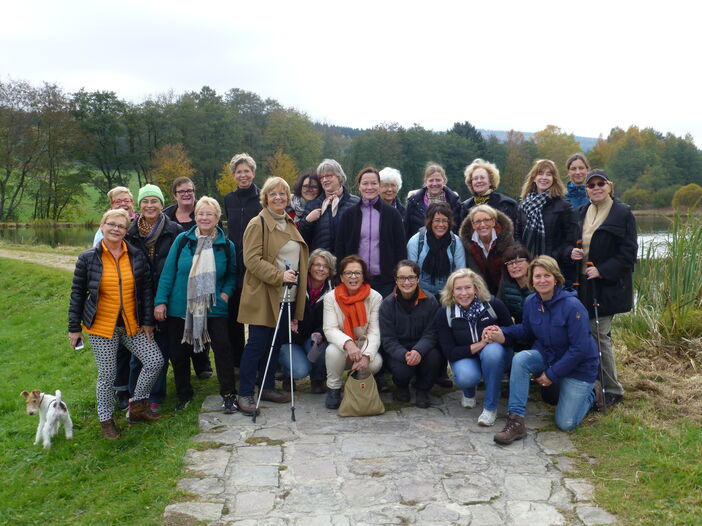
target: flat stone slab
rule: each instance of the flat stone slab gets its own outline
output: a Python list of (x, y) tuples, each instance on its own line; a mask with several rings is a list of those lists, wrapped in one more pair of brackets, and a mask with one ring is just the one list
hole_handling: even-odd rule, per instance
[[(177, 502), (165, 508), (164, 524), (206, 523), (211, 526), (307, 526), (414, 525), (429, 526), (566, 525), (585, 526), (616, 523), (616, 518), (593, 504), (593, 487), (587, 480), (574, 478), (569, 453), (576, 451), (567, 433), (538, 430), (554, 420), (551, 407), (529, 401), (528, 437), (509, 446), (496, 445), (492, 436), (501, 429), (507, 401), (501, 400), (496, 427), (484, 428), (476, 425), (482, 406), (482, 391), (478, 390), (478, 407), (470, 411), (460, 407), (460, 391), (432, 398), (434, 406), (426, 410), (408, 406), (370, 418), (342, 418), (324, 407), (324, 397), (301, 393), (295, 397), (296, 421), (292, 422), (289, 404), (265, 404), (256, 422), (241, 414), (223, 415), (220, 396), (208, 397), (199, 418), (201, 432), (195, 439), (198, 447), (185, 453), (186, 475), (177, 486), (189, 494), (189, 502)], [(391, 393), (382, 393), (387, 403)]]

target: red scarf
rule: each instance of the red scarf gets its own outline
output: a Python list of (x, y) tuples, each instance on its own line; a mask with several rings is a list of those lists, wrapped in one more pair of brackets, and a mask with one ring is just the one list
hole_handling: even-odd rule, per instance
[(354, 328), (367, 325), (367, 315), (364, 300), (369, 296), (371, 288), (369, 283), (363, 283), (354, 295), (350, 295), (345, 284), (341, 283), (334, 290), (336, 300), (344, 316), (344, 333), (354, 340)]

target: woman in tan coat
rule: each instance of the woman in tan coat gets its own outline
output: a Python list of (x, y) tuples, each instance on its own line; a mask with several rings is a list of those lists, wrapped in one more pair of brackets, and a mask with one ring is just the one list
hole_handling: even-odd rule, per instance
[(249, 324), (248, 340), (241, 359), (238, 404), (241, 412), (252, 415), (255, 410), (254, 387), (258, 382), (262, 390), (261, 399), (277, 403), (289, 402), (289, 395), (274, 390), (274, 376), (281, 342), (287, 341), (287, 312), (281, 318), (268, 372), (263, 379), (268, 352), (271, 347), (282, 299), (287, 292), (291, 301), (291, 329), (296, 332), (298, 320), (303, 319), (307, 279), (308, 247), (289, 216), (285, 211), (290, 202), (291, 194), (288, 183), (280, 177), (269, 177), (260, 192), (262, 211), (250, 221), (243, 235), (244, 262), (246, 269), (238, 317), (240, 323)]

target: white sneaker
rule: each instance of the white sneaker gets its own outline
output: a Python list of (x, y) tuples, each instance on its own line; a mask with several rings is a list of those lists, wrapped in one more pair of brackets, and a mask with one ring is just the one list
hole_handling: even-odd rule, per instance
[(484, 408), (481, 414), (478, 419), (478, 425), (486, 427), (493, 426), (496, 420), (497, 411), (491, 411)]
[(474, 408), (476, 405), (476, 398), (474, 397), (467, 397), (463, 395), (461, 403), (462, 407), (467, 408)]

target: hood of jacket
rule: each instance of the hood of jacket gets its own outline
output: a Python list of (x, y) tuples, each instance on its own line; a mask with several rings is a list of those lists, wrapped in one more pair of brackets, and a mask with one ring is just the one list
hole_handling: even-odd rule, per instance
[[(496, 224), (497, 238), (495, 248), (499, 255), (508, 247), (514, 244), (514, 227), (512, 221), (507, 215), (497, 209), (497, 220)], [(472, 239), (473, 229), (469, 216), (466, 216), (461, 225), (459, 231), (459, 236), (465, 248), (468, 249), (474, 243)]]

